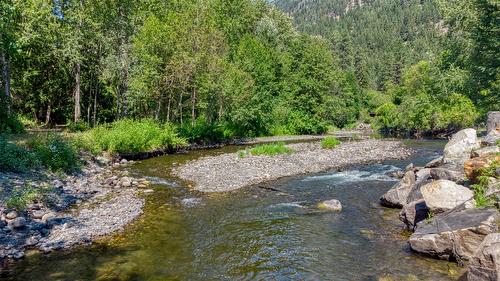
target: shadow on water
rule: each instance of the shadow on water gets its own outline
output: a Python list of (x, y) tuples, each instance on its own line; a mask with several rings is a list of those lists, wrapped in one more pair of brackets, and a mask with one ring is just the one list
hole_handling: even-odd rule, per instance
[[(444, 143), (427, 141), (411, 141), (407, 143), (418, 151), (413, 159), (356, 167), (340, 172), (332, 172), (288, 178), (265, 184), (269, 189), (253, 187), (224, 194), (200, 194), (189, 191), (184, 184), (169, 176), (170, 167), (201, 155), (213, 154), (237, 150), (232, 148), (216, 151), (164, 156), (136, 163), (129, 169), (138, 175), (151, 177), (156, 192), (147, 198), (145, 213), (123, 233), (102, 240), (91, 247), (46, 255), (32, 254), (14, 267), (7, 280), (364, 280), (455, 280), (460, 269), (450, 263), (419, 257), (409, 251), (401, 224), (397, 219), (398, 211), (381, 207), (377, 199), (396, 182), (384, 173), (405, 167), (410, 161), (420, 165), (438, 156)], [(333, 198), (340, 200), (344, 208), (341, 213), (323, 212), (316, 208), (316, 203)]]

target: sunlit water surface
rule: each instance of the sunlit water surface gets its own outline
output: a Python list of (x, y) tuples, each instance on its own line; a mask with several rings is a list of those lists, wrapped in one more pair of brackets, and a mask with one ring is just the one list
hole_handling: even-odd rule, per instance
[[(91, 247), (45, 255), (33, 254), (13, 267), (7, 280), (382, 280), (455, 280), (461, 270), (453, 264), (417, 256), (409, 250), (401, 223), (397, 219), (398, 211), (381, 207), (378, 203), (379, 197), (395, 183), (385, 172), (402, 168), (410, 162), (420, 165), (433, 158), (442, 150), (443, 142), (413, 141), (406, 143), (419, 151), (412, 159), (355, 167), (340, 172), (336, 171), (288, 178), (263, 185), (223, 194), (202, 194), (189, 191), (185, 184), (168, 175), (172, 166), (200, 156), (236, 150), (232, 148), (160, 157), (136, 163), (129, 168), (132, 173), (149, 178), (154, 184), (155, 194), (147, 197), (146, 213), (121, 234), (103, 240)], [(341, 213), (319, 211), (315, 206), (319, 201), (335, 198), (342, 202), (343, 209)], [(277, 191), (260, 187), (269, 187)]]

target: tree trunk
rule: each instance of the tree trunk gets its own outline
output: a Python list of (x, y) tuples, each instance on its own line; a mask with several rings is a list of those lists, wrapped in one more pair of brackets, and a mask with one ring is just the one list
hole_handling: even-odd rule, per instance
[(194, 127), (196, 117), (195, 114), (196, 95), (196, 87), (194, 87), (193, 90), (192, 95), (192, 99), (191, 118), (191, 122)]
[(50, 122), (52, 107), (51, 108), (51, 104), (50, 102), (47, 106), (46, 114), (45, 119), (45, 126), (49, 127), (48, 126)]
[(170, 122), (171, 107), (172, 93), (170, 92), (169, 94), (167, 108), (167, 122)]
[(75, 123), (79, 121), (81, 117), (81, 108), (80, 101), (81, 95), (80, 88), (81, 84), (80, 77), (80, 65), (79, 61), (76, 65), (75, 70), (75, 78), (74, 99), (74, 121)]
[(183, 125), (183, 121), (182, 114), (183, 116), (182, 101), (182, 91), (180, 91), (179, 94), (179, 100), (178, 104), (179, 110), (178, 108), (179, 112), (179, 116), (180, 124)]
[(94, 97), (93, 112), (93, 127), (97, 126), (96, 125), (96, 121), (97, 107), (97, 95), (98, 89), (96, 89), (94, 93)]
[(7, 96), (7, 106), (8, 114), (10, 114), (10, 96), (11, 98), (10, 89), (10, 85), (9, 64), (9, 59), (5, 51), (3, 50), (2, 49), (0, 57), (2, 66), (2, 77), (5, 95)]
[(159, 117), (161, 109), (161, 98), (160, 96), (157, 103), (157, 107), (155, 113), (155, 120), (158, 121), (159, 119)]

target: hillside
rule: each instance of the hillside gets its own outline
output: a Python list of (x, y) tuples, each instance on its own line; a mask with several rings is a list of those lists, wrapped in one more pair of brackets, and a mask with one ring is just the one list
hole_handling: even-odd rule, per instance
[(434, 58), (441, 50), (443, 35), (447, 30), (443, 28), (436, 2), (431, 0), (329, 0), (274, 0), (275, 5), (292, 16), (299, 30), (312, 34), (318, 34), (323, 36), (331, 42), (335, 53), (340, 60), (342, 67), (346, 70), (354, 72), (361, 86), (371, 89), (384, 89), (387, 82), (399, 84), (402, 71), (407, 67), (421, 60)]

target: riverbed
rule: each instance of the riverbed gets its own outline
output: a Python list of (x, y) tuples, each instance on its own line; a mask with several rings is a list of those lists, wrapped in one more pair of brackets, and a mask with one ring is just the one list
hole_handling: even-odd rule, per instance
[[(385, 173), (403, 168), (410, 162), (420, 165), (436, 157), (441, 151), (445, 143), (429, 141), (411, 141), (406, 144), (417, 151), (412, 158), (313, 174), (285, 178), (257, 186), (224, 193), (200, 193), (190, 189), (187, 184), (170, 175), (171, 168), (193, 159), (238, 150), (230, 146), (219, 150), (201, 151), (159, 157), (135, 163), (127, 168), (132, 174), (149, 179), (155, 192), (146, 196), (146, 207), (142, 216), (122, 233), (101, 240), (89, 247), (45, 255), (37, 253), (28, 254), (24, 260), (15, 264), (3, 279), (10, 280), (455, 280), (461, 270), (451, 263), (424, 258), (411, 252), (408, 247), (402, 225), (397, 219), (399, 210), (388, 209), (380, 206), (377, 199), (397, 181)], [(319, 211), (316, 203), (333, 198), (340, 200), (344, 207), (341, 213)]]

